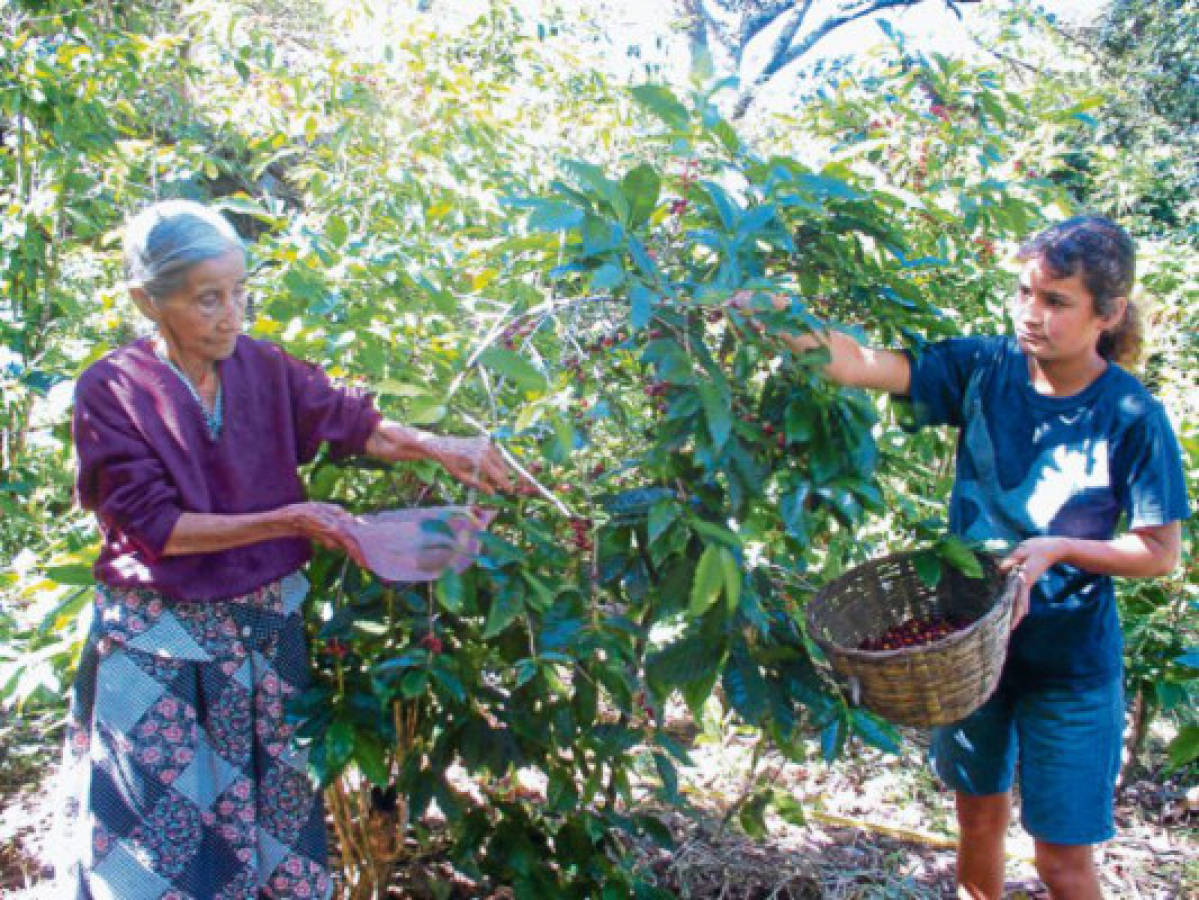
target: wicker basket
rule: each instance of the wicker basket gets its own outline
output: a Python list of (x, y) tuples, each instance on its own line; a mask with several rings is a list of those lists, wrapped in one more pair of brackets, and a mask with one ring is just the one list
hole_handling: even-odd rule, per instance
[[(996, 688), (1006, 655), (1011, 611), (1018, 579), (1001, 576), (993, 559), (983, 558), (985, 578), (972, 579), (947, 564), (935, 589), (922, 582), (914, 565), (915, 551), (884, 557), (856, 567), (825, 586), (809, 602), (806, 612), (809, 633), (827, 656), (835, 672), (847, 686), (852, 700), (896, 724), (929, 727), (958, 721), (980, 707)], [(863, 641), (880, 636), (890, 628), (912, 618), (927, 619), (935, 615), (964, 618), (972, 624), (932, 643), (893, 650), (869, 651), (857, 649)]]

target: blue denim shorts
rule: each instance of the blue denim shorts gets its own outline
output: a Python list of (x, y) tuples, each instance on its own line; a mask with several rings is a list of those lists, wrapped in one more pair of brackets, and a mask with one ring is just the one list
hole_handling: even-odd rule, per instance
[(1121, 757), (1124, 716), (1122, 679), (1117, 678), (1099, 687), (1083, 689), (1052, 687), (1021, 687), (1005, 684), (977, 711), (960, 722), (933, 730), (930, 752), (933, 769), (952, 789), (973, 795), (997, 794), (1010, 790), (1018, 774), (1023, 827), (1036, 839), (1066, 846), (1103, 842), (1114, 835), (1114, 791)]

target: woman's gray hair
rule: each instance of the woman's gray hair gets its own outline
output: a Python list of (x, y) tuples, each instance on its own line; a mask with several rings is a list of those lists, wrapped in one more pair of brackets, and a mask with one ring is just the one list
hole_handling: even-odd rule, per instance
[(169, 200), (156, 203), (145, 209), (127, 223), (124, 234), (124, 249), (128, 287), (143, 289), (156, 304), (182, 288), (188, 270), (195, 265), (224, 255), (233, 250), (244, 251), (243, 243), (232, 225), (217, 211), (197, 202), (188, 200)]

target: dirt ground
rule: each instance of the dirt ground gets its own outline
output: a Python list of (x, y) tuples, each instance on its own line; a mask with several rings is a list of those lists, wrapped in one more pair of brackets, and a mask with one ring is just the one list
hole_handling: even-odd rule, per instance
[[(766, 754), (758, 769), (774, 779), (773, 787), (800, 802), (807, 820), (801, 827), (768, 815), (768, 839), (754, 842), (732, 827), (719, 828), (730, 799), (743, 796), (753, 737), (748, 735), (696, 746), (694, 769), (687, 773), (687, 783), (707, 817), (674, 827), (684, 838), (676, 852), (656, 861), (662, 884), (683, 897), (758, 900), (769, 898), (953, 898), (954, 822), (952, 795), (941, 788), (926, 766), (919, 733), (911, 731), (904, 755), (894, 756), (863, 748), (833, 765), (795, 765)], [(1096, 852), (1106, 897), (1138, 899), (1199, 898), (1199, 815), (1187, 809), (1181, 784), (1140, 781), (1129, 785), (1117, 805), (1118, 836)], [(1007, 897), (1046, 897), (1034, 870), (1032, 841), (1018, 824), (1018, 808), (1007, 837)]]
[[(746, 795), (754, 735), (727, 728), (714, 737), (697, 736), (693, 749), (694, 766), (681, 771), (681, 789), (693, 803), (692, 813), (670, 812), (665, 815), (678, 844), (671, 852), (650, 846), (634, 848), (641, 866), (653, 871), (658, 883), (680, 897), (701, 900), (796, 900), (800, 898), (948, 898), (953, 896), (953, 816), (951, 796), (940, 789), (925, 767), (919, 733), (912, 733), (905, 752), (898, 757), (860, 748), (830, 767), (817, 760), (800, 766), (767, 753), (759, 760), (758, 771), (779, 792), (796, 800), (804, 811), (805, 825), (796, 825), (768, 813), (765, 839), (751, 840), (735, 824), (723, 822), (727, 811)], [(1123, 900), (1178, 900), (1199, 897), (1199, 813), (1186, 807), (1184, 784), (1141, 780), (1127, 786), (1118, 805), (1119, 835), (1097, 852), (1106, 896)], [(42, 900), (56, 896), (48, 881), (55, 855), (50, 829), (54, 809), (45, 785), (28, 776), (34, 761), (50, 769), (54, 753), (27, 754), (24, 783), (12, 784), (12, 762), (4, 767), (10, 783), (0, 786), (0, 895), (13, 900)], [(1008, 835), (1008, 898), (1044, 898), (1032, 864), (1032, 843), (1015, 822)], [(427, 878), (449, 879), (446, 868), (431, 860), (415, 871), (398, 872), (392, 896), (428, 897), (418, 884)], [(470, 885), (458, 883), (451, 895), (472, 897)]]

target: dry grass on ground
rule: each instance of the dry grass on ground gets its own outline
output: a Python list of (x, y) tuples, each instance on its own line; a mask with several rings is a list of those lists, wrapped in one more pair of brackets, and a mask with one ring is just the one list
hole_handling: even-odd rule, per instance
[[(951, 797), (937, 786), (926, 768), (918, 732), (911, 732), (903, 754), (895, 757), (859, 747), (831, 767), (817, 761), (798, 766), (768, 752), (758, 761), (758, 776), (801, 804), (807, 822), (799, 826), (768, 813), (766, 835), (761, 841), (745, 836), (728, 812), (746, 795), (755, 735), (726, 727), (694, 741), (693, 766), (681, 771), (680, 787), (694, 808), (688, 813), (670, 810), (663, 814), (678, 844), (670, 852), (647, 844), (633, 848), (640, 865), (652, 870), (659, 884), (679, 896), (699, 900), (764, 900), (901, 898), (912, 900), (952, 897), (953, 817)], [(1183, 784), (1145, 779), (1129, 785), (1118, 806), (1120, 835), (1098, 852), (1106, 896), (1123, 900), (1179, 900), (1199, 896), (1199, 813), (1185, 806)], [(26, 769), (26, 784), (10, 784), (0, 794), (0, 894), (12, 900), (38, 900), (54, 896), (45, 879), (55, 857), (48, 832), (52, 813), (45, 790)], [(435, 857), (424, 857), (397, 874), (393, 897), (434, 897), (426, 886), (431, 880), (450, 887), (451, 898), (482, 895)], [(1032, 863), (1032, 844), (1017, 823), (1009, 832), (1009, 897), (1042, 898)]]

